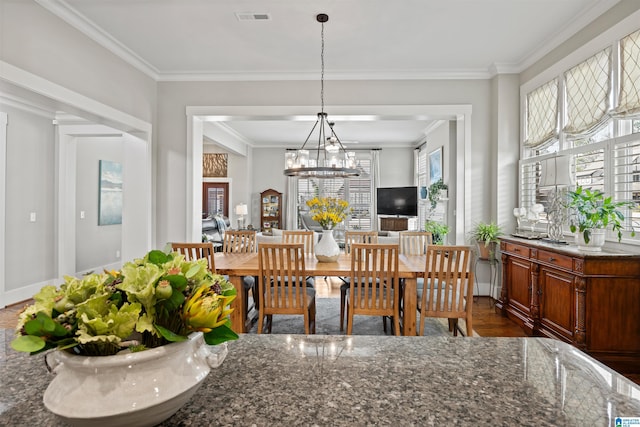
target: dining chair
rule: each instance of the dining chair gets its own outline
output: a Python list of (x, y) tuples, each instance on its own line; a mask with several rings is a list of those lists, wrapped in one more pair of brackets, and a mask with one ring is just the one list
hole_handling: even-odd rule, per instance
[(283, 230), (283, 243), (304, 243), (304, 253), (307, 255), (313, 255), (314, 251), (314, 241), (315, 239), (314, 232), (309, 230)]
[[(433, 237), (431, 232), (423, 231), (399, 231), (399, 250), (401, 255), (415, 256), (416, 255), (424, 255), (428, 246), (433, 244)], [(400, 288), (399, 303), (401, 318), (403, 318), (403, 310), (404, 280), (400, 279)], [(422, 289), (424, 280), (421, 278), (417, 278), (416, 289)]]
[(400, 293), (398, 267), (398, 244), (353, 244), (351, 250), (350, 287), (346, 302), (347, 320), (347, 335), (351, 335), (353, 331), (354, 315), (372, 315), (392, 318), (395, 335), (401, 335), (400, 320), (397, 294)]
[(223, 239), (223, 253), (251, 253), (256, 252), (257, 248), (256, 243), (256, 230), (226, 230)]
[(424, 255), (428, 246), (433, 244), (432, 232), (420, 231), (400, 231), (399, 236), (400, 254), (409, 255)]
[[(368, 243), (369, 244), (378, 242), (378, 233), (375, 231), (345, 231), (345, 253), (350, 255), (352, 244)], [(344, 331), (344, 324), (346, 304), (346, 296), (350, 286), (349, 279), (348, 277), (339, 277), (343, 282), (340, 288), (340, 331)]]
[(419, 333), (423, 335), (425, 327), (425, 319), (428, 317), (445, 318), (449, 319), (449, 329), (457, 337), (458, 327), (457, 323), (459, 318), (465, 318), (466, 324), (467, 336), (473, 336), (472, 323), (473, 272), (471, 267), (472, 263), (473, 252), (470, 246), (452, 245), (445, 246), (439, 245), (432, 245), (427, 248), (425, 267), (423, 275), (424, 282), (423, 288), (417, 290), (417, 309), (420, 314), (420, 320)]
[(198, 243), (190, 243), (172, 242), (171, 245), (172, 251), (177, 252), (183, 255), (187, 261), (195, 260), (203, 258), (207, 259), (209, 270), (213, 273), (215, 273), (214, 253), (214, 246), (212, 242)]
[[(226, 230), (223, 239), (223, 253), (251, 253), (256, 252), (257, 248), (256, 237), (257, 234), (255, 230)], [(244, 300), (249, 302), (249, 292), (251, 290), (254, 301), (252, 305), (247, 304), (247, 309), (246, 313), (247, 319), (247, 327), (250, 328), (252, 321), (249, 315), (253, 309), (258, 307), (257, 300), (258, 298), (257, 281), (254, 276), (243, 276), (243, 284)]]
[(259, 300), (259, 316), (257, 333), (261, 334), (266, 329), (269, 334), (272, 330), (272, 318), (273, 314), (282, 315), (303, 315), (304, 321), (305, 334), (315, 334), (316, 327), (315, 322), (316, 312), (315, 289), (306, 285), (306, 274), (304, 250), (304, 243), (274, 243), (272, 244), (261, 244), (258, 251), (259, 257), (259, 274), (258, 278)]

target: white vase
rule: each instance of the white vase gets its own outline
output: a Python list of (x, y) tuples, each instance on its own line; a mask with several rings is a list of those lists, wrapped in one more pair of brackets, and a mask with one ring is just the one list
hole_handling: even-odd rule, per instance
[(46, 364), (55, 375), (44, 394), (43, 401), (47, 409), (72, 426), (90, 425), (94, 427), (109, 426), (153, 426), (170, 417), (194, 395), (212, 368), (219, 367), (227, 353), (226, 343), (216, 346), (207, 345), (201, 332), (190, 334), (188, 340), (138, 352), (106, 356), (78, 356), (58, 350), (46, 354)]
[(575, 242), (579, 250), (590, 252), (597, 252), (601, 251), (603, 246), (605, 242), (606, 229), (590, 229), (590, 238), (589, 243), (585, 243), (583, 233), (578, 231), (575, 235)]
[(320, 240), (315, 246), (315, 255), (319, 262), (336, 262), (340, 254), (340, 249), (337, 243), (334, 238), (333, 234), (333, 230), (324, 230)]

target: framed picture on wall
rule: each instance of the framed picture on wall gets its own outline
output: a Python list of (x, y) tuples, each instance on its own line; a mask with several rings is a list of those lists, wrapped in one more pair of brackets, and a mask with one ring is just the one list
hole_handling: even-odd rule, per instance
[(443, 178), (442, 159), (442, 147), (440, 147), (429, 154), (429, 176), (431, 184)]
[(99, 161), (99, 209), (98, 226), (122, 224), (122, 207), (123, 203), (122, 182), (122, 164), (117, 162), (102, 160)]

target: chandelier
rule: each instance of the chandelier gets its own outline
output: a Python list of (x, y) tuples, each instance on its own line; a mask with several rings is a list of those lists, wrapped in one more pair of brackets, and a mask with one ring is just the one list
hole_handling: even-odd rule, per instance
[[(359, 171), (356, 167), (355, 153), (346, 151), (342, 143), (333, 129), (334, 123), (328, 121), (327, 114), (324, 110), (324, 24), (330, 18), (325, 14), (318, 14), (315, 19), (321, 23), (321, 89), (320, 93), (321, 105), (321, 112), (317, 113), (317, 119), (305, 141), (300, 149), (287, 151), (285, 155), (286, 168), (283, 173), (287, 176), (309, 178), (322, 178), (355, 177), (360, 175)], [(317, 144), (315, 148), (307, 148), (307, 144), (316, 130), (318, 134)]]

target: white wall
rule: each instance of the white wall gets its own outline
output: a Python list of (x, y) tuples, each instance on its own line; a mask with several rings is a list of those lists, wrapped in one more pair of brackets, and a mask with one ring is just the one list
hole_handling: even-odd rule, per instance
[[(187, 203), (187, 190), (185, 161), (187, 153), (187, 118), (185, 114), (187, 106), (281, 106), (292, 105), (313, 106), (317, 105), (317, 82), (306, 81), (270, 82), (160, 82), (158, 88), (158, 169), (164, 172), (156, 175), (158, 188), (164, 189), (158, 193), (157, 206), (157, 237), (159, 241), (186, 238), (186, 212), (171, 208), (177, 203)], [(472, 139), (469, 170), (472, 187), (470, 191), (478, 193), (489, 189), (489, 184), (475, 175), (483, 169), (482, 156), (476, 156), (475, 151), (490, 152), (489, 124), (490, 120), (490, 81), (481, 80), (398, 81), (331, 81), (327, 83), (326, 96), (332, 105), (376, 105), (391, 106), (414, 105), (472, 105), (471, 119)], [(257, 202), (257, 192), (271, 187), (282, 192), (285, 188), (285, 182), (282, 174), (284, 149), (254, 149), (253, 153), (253, 165), (252, 204)], [(489, 198), (478, 196), (470, 207), (473, 213), (490, 212)], [(257, 208), (253, 205), (251, 222), (258, 220)], [(407, 148), (407, 163), (411, 165), (412, 150)], [(412, 185), (412, 169), (406, 179)], [(383, 149), (380, 160), (384, 164), (385, 153)], [(331, 113), (331, 104), (325, 108)]]
[[(76, 219), (76, 271), (82, 272), (99, 268), (119, 261), (122, 248), (122, 224), (106, 225), (98, 226), (99, 190), (99, 160), (106, 160), (119, 163), (123, 161), (122, 137), (78, 137), (76, 141), (76, 207), (75, 211)], [(84, 212), (84, 218), (81, 217), (80, 212)]]
[[(5, 261), (5, 291), (10, 292), (26, 285), (50, 279), (55, 274), (55, 262), (51, 255), (54, 249), (55, 215), (54, 196), (55, 192), (54, 157), (54, 129), (51, 118), (0, 104), (0, 110), (8, 114), (6, 161), (6, 210)], [(31, 221), (31, 213), (35, 214), (35, 222)]]
[(0, 35), (0, 59), (27, 71), (148, 122), (153, 122), (156, 105), (156, 84), (154, 80), (119, 58), (33, 1), (0, 0), (0, 27), (2, 31)]
[[(65, 243), (72, 239), (75, 248), (75, 238), (65, 230), (60, 219), (64, 209), (57, 206), (60, 188), (57, 184), (66, 171), (57, 169), (55, 126), (51, 123), (56, 113), (61, 111), (79, 116), (96, 123), (108, 123), (117, 129), (136, 133), (143, 140), (142, 144), (128, 144), (125, 153), (137, 150), (145, 160), (137, 165), (138, 177), (127, 187), (135, 189), (135, 201), (128, 205), (137, 212), (130, 218), (133, 223), (123, 248), (138, 256), (151, 247), (153, 222), (152, 199), (151, 122), (155, 119), (156, 103), (156, 82), (45, 10), (33, 1), (0, 0), (0, 104), (0, 110), (11, 112), (6, 160), (7, 193), (4, 201), (6, 224), (4, 259), (4, 289), (0, 289), (0, 306), (27, 299), (43, 285), (58, 281), (59, 268), (70, 257), (66, 252), (61, 263), (58, 255), (65, 250)], [(5, 105), (29, 104), (28, 113), (12, 110)], [(36, 212), (36, 222), (29, 222), (30, 212)]]
[(407, 186), (413, 186), (414, 172), (414, 167), (413, 148), (406, 147), (404, 148), (385, 148), (380, 151), (380, 187)]

